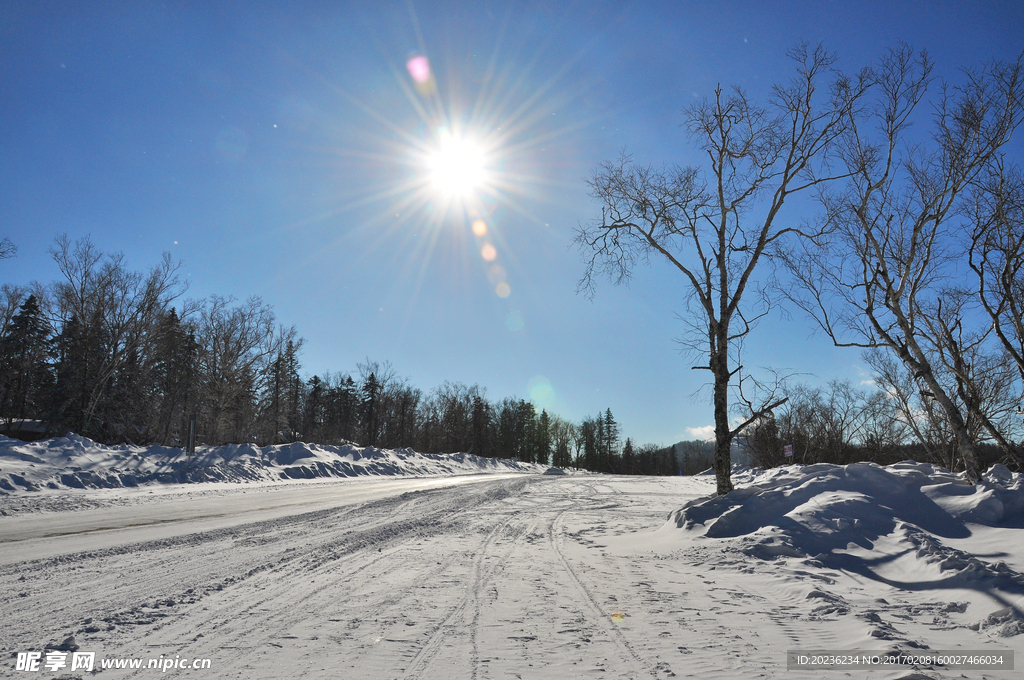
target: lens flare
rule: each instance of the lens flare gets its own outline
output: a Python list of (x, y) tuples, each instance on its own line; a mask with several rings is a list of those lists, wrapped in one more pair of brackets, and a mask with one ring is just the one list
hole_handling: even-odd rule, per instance
[(554, 389), (546, 377), (538, 375), (530, 379), (528, 383), (528, 391), (531, 401), (539, 408), (547, 408), (551, 406), (554, 401), (555, 395)]
[(496, 285), (501, 282), (507, 280), (507, 272), (500, 265), (494, 264), (488, 270), (488, 279), (492, 285)]
[(473, 232), (476, 236), (480, 237), (484, 236), (487, 232), (487, 227), (486, 223), (482, 220), (477, 219), (472, 224), (472, 228)]
[(429, 81), (431, 76), (429, 62), (426, 56), (415, 54), (407, 60), (406, 67), (410, 75), (417, 84), (424, 84)]
[(494, 260), (497, 256), (497, 252), (495, 248), (492, 244), (488, 243), (483, 246), (481, 250), (481, 256), (485, 261), (490, 262)]
[(502, 298), (505, 298), (509, 296), (511, 291), (510, 286), (505, 282), (501, 282), (497, 284), (495, 291), (498, 296)]

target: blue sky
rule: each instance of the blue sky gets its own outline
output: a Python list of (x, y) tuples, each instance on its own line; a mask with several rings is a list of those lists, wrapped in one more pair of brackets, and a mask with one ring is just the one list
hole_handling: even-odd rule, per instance
[[(625, 146), (641, 163), (700, 163), (682, 130), (680, 110), (721, 84), (743, 86), (756, 98), (790, 73), (785, 51), (801, 40), (826, 43), (849, 72), (869, 63), (900, 40), (932, 52), (940, 76), (956, 79), (957, 68), (995, 58), (1013, 60), (1024, 46), (1024, 10), (1012, 2), (618, 3), (510, 3), (475, 2), (287, 3), (126, 3), (6, 2), (0, 5), (0, 232), (18, 245), (18, 257), (0, 263), (0, 282), (52, 281), (59, 275), (45, 252), (56, 233), (90, 237), (104, 251), (122, 251), (133, 268), (147, 269), (166, 251), (184, 261), (192, 297), (258, 295), (304, 338), (303, 372), (350, 371), (363, 359), (392, 362), (398, 373), (425, 390), (448, 380), (481, 384), (491, 398), (532, 396), (562, 417), (578, 419), (610, 407), (634, 441), (669, 444), (712, 422), (709, 399), (691, 397), (705, 379), (677, 349), (685, 289), (679, 276), (658, 263), (638, 271), (629, 288), (602, 283), (593, 302), (574, 292), (584, 266), (570, 244), (575, 225), (598, 214), (583, 178)], [(813, 380), (867, 378), (857, 351), (835, 349), (797, 314), (766, 319), (749, 340), (746, 364), (799, 370)], [(424, 159), (442, 127), (487, 141), (494, 186), (461, 206), (431, 188)], [(428, 56), (437, 88), (429, 99), (417, 92), (405, 64), (414, 52)], [(487, 224), (483, 237), (470, 228), (476, 218)]]

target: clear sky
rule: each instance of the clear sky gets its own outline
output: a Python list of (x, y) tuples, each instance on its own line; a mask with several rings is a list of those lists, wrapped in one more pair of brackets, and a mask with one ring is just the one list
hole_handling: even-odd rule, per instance
[[(521, 396), (572, 420), (610, 408), (633, 441), (670, 444), (713, 422), (708, 397), (691, 397), (705, 379), (677, 349), (684, 292), (682, 278), (658, 264), (639, 270), (629, 288), (602, 283), (593, 302), (574, 292), (584, 265), (570, 243), (574, 227), (599, 213), (583, 182), (597, 163), (627, 148), (639, 162), (700, 163), (679, 125), (681, 109), (721, 84), (743, 86), (756, 98), (791, 71), (784, 52), (799, 41), (822, 42), (837, 53), (844, 71), (863, 67), (901, 40), (932, 52), (940, 77), (955, 78), (959, 67), (993, 59), (1014, 60), (1024, 46), (1024, 11), (1017, 2), (491, 2), (56, 2), (0, 2), (0, 233), (16, 243), (18, 256), (0, 263), (0, 282), (54, 281), (58, 274), (46, 252), (55, 234), (90, 238), (104, 251), (121, 251), (132, 268), (148, 269), (165, 250), (184, 261), (191, 297), (258, 295), (304, 338), (303, 373), (351, 371), (364, 359), (389, 362), (424, 391), (447, 380), (481, 384), (490, 399)], [(747, 364), (806, 371), (809, 380), (868, 378), (857, 351), (835, 349), (797, 313), (767, 319), (749, 340)], [(459, 199), (437, 181), (435, 153), (445, 132), (481, 146), (487, 183)], [(416, 54), (428, 58), (432, 80), (418, 85), (406, 63)]]

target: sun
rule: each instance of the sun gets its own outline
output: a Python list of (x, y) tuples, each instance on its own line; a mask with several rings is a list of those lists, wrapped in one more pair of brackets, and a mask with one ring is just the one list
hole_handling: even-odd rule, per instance
[(427, 155), (426, 164), (430, 174), (430, 182), (435, 191), (448, 199), (468, 199), (487, 184), (487, 155), (482, 145), (471, 138), (458, 136), (445, 132), (440, 135), (437, 147)]

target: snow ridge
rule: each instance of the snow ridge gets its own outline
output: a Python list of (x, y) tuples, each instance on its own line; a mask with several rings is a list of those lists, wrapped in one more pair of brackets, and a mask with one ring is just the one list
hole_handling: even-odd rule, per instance
[(248, 444), (198, 447), (193, 460), (188, 461), (182, 449), (158, 446), (104, 446), (82, 436), (72, 435), (29, 443), (0, 436), (0, 493), (22, 491), (132, 487), (153, 483), (172, 484), (199, 482), (247, 482), (361, 476), (426, 476), (496, 472), (541, 473), (547, 467), (502, 459), (483, 458), (467, 453), (443, 454), (422, 454), (407, 448), (395, 450), (350, 445), (326, 446), (298, 442), (264, 447)]
[[(764, 561), (797, 557), (808, 567), (840, 570), (907, 591), (960, 589), (1002, 594), (1007, 604), (1024, 594), (1024, 574), (1001, 561), (973, 554), (953, 545), (971, 538), (979, 527), (1023, 528), (1024, 520), (1024, 477), (998, 464), (987, 471), (977, 485), (970, 485), (963, 476), (933, 465), (908, 461), (884, 467), (869, 462), (842, 466), (826, 464), (782, 467), (753, 474), (749, 484), (724, 496), (697, 498), (669, 515), (669, 523), (698, 540), (733, 539), (741, 553)], [(974, 625), (974, 630), (996, 627), (999, 637), (1024, 633), (1024, 617), (1019, 606), (1007, 606)]]

